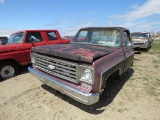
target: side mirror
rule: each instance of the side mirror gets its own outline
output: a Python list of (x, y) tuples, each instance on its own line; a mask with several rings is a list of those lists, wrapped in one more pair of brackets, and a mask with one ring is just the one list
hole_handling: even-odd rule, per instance
[(29, 41), (32, 45), (34, 47), (36, 46), (34, 44), (35, 40), (32, 36), (29, 38)]

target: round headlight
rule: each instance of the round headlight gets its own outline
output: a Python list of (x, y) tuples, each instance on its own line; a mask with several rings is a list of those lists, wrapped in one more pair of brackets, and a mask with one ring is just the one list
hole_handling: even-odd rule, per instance
[(32, 53), (30, 56), (31, 56), (31, 63), (34, 64), (35, 62), (35, 57)]
[(84, 72), (83, 76), (88, 79), (92, 79), (92, 71), (90, 69), (86, 69)]

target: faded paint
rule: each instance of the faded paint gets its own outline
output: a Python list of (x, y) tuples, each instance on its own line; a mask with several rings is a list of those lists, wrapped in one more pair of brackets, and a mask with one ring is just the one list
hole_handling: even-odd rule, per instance
[[(119, 29), (121, 34), (121, 46), (119, 47), (108, 47), (99, 45), (95, 45), (79, 43), (75, 43), (56, 45), (51, 45), (38, 47), (32, 48), (32, 52), (39, 53), (45, 55), (56, 57), (59, 59), (63, 59), (67, 62), (72, 62), (77, 64), (79, 61), (83, 63), (78, 64), (83, 66), (84, 64), (89, 63), (89, 65), (88, 66), (93, 68), (94, 72), (94, 83), (92, 86), (92, 90), (90, 91), (84, 91), (84, 89), (81, 85), (80, 83), (76, 84), (53, 76), (52, 77), (63, 83), (65, 82), (65, 84), (72, 87), (85, 92), (96, 93), (102, 93), (105, 86), (105, 83), (109, 75), (111, 75), (114, 71), (118, 70), (118, 74), (121, 75), (126, 69), (130, 67), (133, 61), (134, 54), (133, 47), (131, 44), (125, 44), (126, 40), (123, 33), (127, 33), (130, 42), (131, 42), (130, 33), (126, 28), (115, 27), (111, 27), (108, 29)], [(85, 29), (95, 29), (93, 28), (82, 28)]]
[(123, 49), (122, 48), (118, 48), (120, 49), (115, 50), (115, 52), (106, 56), (103, 57), (99, 59), (92, 64), (92, 66), (95, 70), (95, 83), (94, 83), (92, 92), (95, 93), (95, 92), (99, 92), (101, 88), (100, 88), (101, 86), (100, 85), (104, 83), (105, 83), (105, 81), (108, 75), (114, 71), (114, 70), (119, 69), (120, 69), (120, 75), (123, 72), (125, 64), (125, 56), (120, 56), (121, 53), (123, 53)]

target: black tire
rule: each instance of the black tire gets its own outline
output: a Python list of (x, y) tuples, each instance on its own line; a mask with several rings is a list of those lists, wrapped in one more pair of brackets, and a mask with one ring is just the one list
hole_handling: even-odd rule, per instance
[(16, 64), (9, 62), (4, 62), (6, 63), (1, 63), (0, 66), (0, 80), (2, 80), (10, 78), (16, 75), (17, 75), (18, 71), (18, 66), (17, 68)]
[(103, 92), (100, 96), (100, 99), (108, 98), (112, 98), (113, 93), (108, 89), (106, 87)]
[(107, 80), (105, 84), (105, 87), (103, 93), (100, 95), (100, 99), (108, 98), (112, 98), (113, 96), (113, 88), (115, 83), (120, 80), (120, 75), (116, 75), (114, 76), (110, 76)]

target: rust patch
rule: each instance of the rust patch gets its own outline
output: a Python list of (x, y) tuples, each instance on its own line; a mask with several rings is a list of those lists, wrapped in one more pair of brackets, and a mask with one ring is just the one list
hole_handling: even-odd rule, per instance
[(86, 62), (91, 63), (96, 59), (97, 59), (114, 51), (108, 49), (107, 47), (103, 46), (90, 45), (82, 44), (59, 44), (57, 45), (52, 45), (37, 47), (32, 48), (32, 52), (33, 51), (37, 53), (40, 53), (50, 55), (73, 60)]

